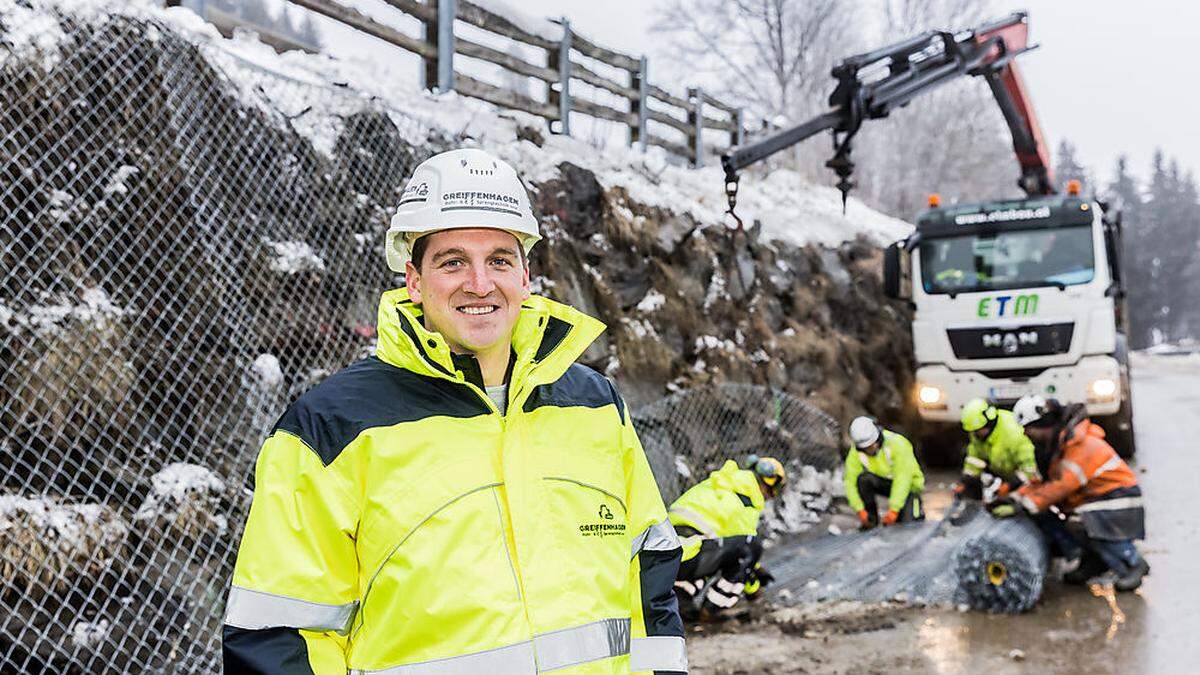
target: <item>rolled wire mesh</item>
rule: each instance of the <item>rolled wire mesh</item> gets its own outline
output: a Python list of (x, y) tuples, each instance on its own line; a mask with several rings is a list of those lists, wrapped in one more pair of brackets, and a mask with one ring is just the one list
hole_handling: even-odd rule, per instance
[(252, 486), (252, 465), (262, 439), (289, 400), (323, 376), (370, 351), (378, 291), (394, 284), (382, 257), (382, 236), (401, 181), (416, 163), (447, 144), (425, 125), (346, 90), (313, 85), (209, 54), (153, 21), (125, 16), (58, 17), (33, 26), (18, 3), (0, 13), (0, 424), (0, 673), (216, 672), (223, 603)]
[(811, 602), (838, 599), (876, 602), (896, 600), (918, 604), (955, 605), (992, 612), (1014, 613), (1029, 610), (1041, 596), (1049, 559), (1046, 541), (1034, 524), (1026, 518), (996, 519), (980, 508), (955, 525), (947, 521), (922, 522), (837, 536), (827, 536), (777, 549), (768, 557), (770, 565), (791, 602)]
[(1019, 517), (1000, 520), (986, 531), (967, 540), (955, 555), (954, 563), (958, 580), (958, 601), (980, 610), (1003, 613), (1018, 613), (1030, 610), (1041, 596), (1050, 560), (1048, 546), (1037, 526), (1028, 518)]

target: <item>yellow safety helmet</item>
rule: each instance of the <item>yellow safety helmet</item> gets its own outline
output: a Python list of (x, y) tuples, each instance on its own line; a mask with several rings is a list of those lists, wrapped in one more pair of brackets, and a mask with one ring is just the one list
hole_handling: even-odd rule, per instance
[(961, 415), (961, 424), (964, 431), (973, 432), (983, 428), (998, 418), (998, 412), (995, 406), (990, 404), (982, 398), (973, 398), (964, 405)]
[(758, 480), (766, 486), (772, 495), (778, 494), (779, 490), (786, 484), (787, 478), (786, 470), (781, 462), (774, 458), (751, 455), (749, 459), (750, 469), (754, 471)]

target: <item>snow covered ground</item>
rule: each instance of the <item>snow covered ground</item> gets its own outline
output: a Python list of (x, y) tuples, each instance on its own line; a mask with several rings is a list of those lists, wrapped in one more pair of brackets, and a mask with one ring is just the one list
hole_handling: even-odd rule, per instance
[[(335, 87), (383, 103), (398, 120), (401, 130), (437, 129), (451, 136), (461, 136), (513, 163), (528, 181), (535, 184), (556, 176), (561, 162), (571, 162), (593, 171), (606, 188), (624, 188), (633, 201), (691, 215), (702, 226), (728, 226), (723, 171), (716, 165), (694, 170), (677, 164), (662, 149), (652, 148), (646, 152), (623, 147), (598, 148), (578, 139), (547, 134), (543, 120), (522, 113), (497, 109), (489, 104), (450, 93), (435, 95), (414, 89), (411, 76), (397, 72), (390, 64), (336, 59), (329, 56), (290, 52), (280, 55), (257, 40), (243, 36), (227, 39), (187, 8), (160, 8), (148, 0), (29, 0), (34, 10), (24, 9), (13, 0), (0, 0), (0, 14), (39, 30), (29, 30), (25, 46), (50, 47), (57, 34), (46, 16), (55, 8), (86, 15), (121, 13), (163, 21), (198, 45), (253, 100), (261, 101), (264, 70), (313, 86)], [(843, 216), (840, 195), (834, 188), (808, 184), (796, 173), (780, 169), (764, 177), (748, 172), (741, 184), (738, 213), (748, 223), (761, 220), (766, 237), (802, 244), (836, 245), (862, 234), (883, 245), (911, 232), (909, 223), (876, 212), (852, 197)], [(317, 150), (331, 151), (337, 125), (322, 122), (322, 111), (314, 111), (293, 123), (297, 131), (312, 138)], [(516, 137), (519, 125), (541, 130), (546, 139), (542, 147)], [(284, 111), (299, 110), (315, 103), (310, 99), (270, 101)], [(515, 16), (524, 25), (540, 21), (506, 7), (505, 16)]]

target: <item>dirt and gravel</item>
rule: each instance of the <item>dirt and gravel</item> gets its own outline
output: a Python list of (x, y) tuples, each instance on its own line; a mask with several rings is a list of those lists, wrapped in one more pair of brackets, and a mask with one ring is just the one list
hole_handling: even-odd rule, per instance
[[(1200, 425), (1200, 356), (1140, 358), (1134, 364), (1135, 423), (1140, 454), (1135, 463), (1146, 495), (1148, 539), (1139, 545), (1153, 569), (1140, 591), (1111, 596), (1100, 590), (1066, 585), (1051, 579), (1040, 603), (1030, 612), (1019, 615), (993, 615), (947, 608), (918, 608), (896, 603), (870, 604), (843, 601), (786, 608), (778, 597), (772, 605), (754, 607), (749, 616), (690, 628), (688, 647), (692, 673), (1193, 673), (1200, 649), (1195, 633), (1200, 627), (1200, 584), (1195, 583), (1196, 556), (1200, 551), (1200, 529), (1192, 516), (1190, 476), (1200, 471), (1200, 453), (1195, 453), (1190, 434), (1176, 432)], [(935, 519), (948, 501), (946, 491), (952, 472), (930, 475), (929, 507)], [(840, 513), (831, 524), (851, 525), (850, 515)], [(786, 555), (786, 546), (776, 546), (767, 557)]]

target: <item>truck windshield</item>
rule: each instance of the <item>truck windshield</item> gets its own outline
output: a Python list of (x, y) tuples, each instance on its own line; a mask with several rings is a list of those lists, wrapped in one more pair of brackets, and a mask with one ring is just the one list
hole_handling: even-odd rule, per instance
[(1054, 229), (1021, 230), (987, 234), (976, 234), (925, 239), (920, 244), (921, 279), (925, 293), (938, 294), (997, 290), (1041, 286), (1062, 286), (1089, 283), (1094, 277), (1095, 264), (1091, 228), (1088, 224)]

